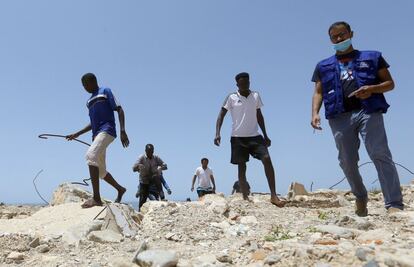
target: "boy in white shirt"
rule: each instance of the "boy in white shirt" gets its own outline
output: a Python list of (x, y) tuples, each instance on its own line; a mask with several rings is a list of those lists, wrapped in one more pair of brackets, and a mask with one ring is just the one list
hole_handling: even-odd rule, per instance
[[(196, 169), (195, 174), (193, 177), (191, 191), (194, 191), (194, 186), (197, 176), (198, 178), (198, 182), (197, 193), (199, 197), (201, 197), (207, 194), (210, 194), (215, 193), (216, 185), (215, 187), (215, 182), (212, 170), (208, 167), (209, 160), (207, 158), (203, 158), (202, 160), (201, 158), (201, 166)], [(213, 187), (211, 187), (211, 182), (213, 185)]]

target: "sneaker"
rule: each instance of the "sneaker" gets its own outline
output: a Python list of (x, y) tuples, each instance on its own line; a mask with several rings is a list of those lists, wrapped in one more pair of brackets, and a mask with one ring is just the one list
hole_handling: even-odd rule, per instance
[(367, 202), (369, 201), (366, 199), (356, 199), (355, 204), (355, 214), (360, 217), (364, 217), (368, 215)]
[(391, 208), (388, 208), (387, 212), (388, 214), (392, 214), (397, 213), (402, 211), (402, 209), (394, 207), (389, 207)]

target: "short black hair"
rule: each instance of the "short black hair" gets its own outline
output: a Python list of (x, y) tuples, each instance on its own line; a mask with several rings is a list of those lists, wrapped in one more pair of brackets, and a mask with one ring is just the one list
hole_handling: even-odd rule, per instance
[(147, 144), (145, 147), (146, 150), (147, 148), (150, 149), (154, 149), (154, 145), (152, 144)]
[(206, 158), (202, 158), (201, 160), (201, 164), (203, 161), (207, 161), (208, 164), (209, 160)]
[(245, 78), (249, 79), (249, 73), (245, 72), (242, 72), (238, 74), (235, 76), (236, 83), (239, 79), (243, 78)]
[(97, 82), (97, 78), (96, 78), (95, 74), (91, 73), (87, 73), (83, 75), (81, 79), (83, 81), (81, 82), (89, 81), (97, 83), (95, 82)]
[(328, 34), (330, 35), (330, 32), (332, 28), (339, 26), (345, 26), (349, 33), (350, 31), (351, 33), (351, 27), (347, 22), (343, 21), (336, 21), (338, 22), (334, 22), (333, 25), (332, 23), (328, 30)]

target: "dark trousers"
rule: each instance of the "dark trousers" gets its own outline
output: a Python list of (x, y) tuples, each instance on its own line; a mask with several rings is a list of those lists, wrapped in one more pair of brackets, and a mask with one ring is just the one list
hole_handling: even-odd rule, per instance
[(151, 184), (153, 183), (154, 184), (157, 191), (160, 192), (162, 191), (162, 185), (160, 181), (160, 177), (158, 176), (153, 176), (149, 184), (146, 184), (140, 183), (139, 202), (138, 211), (140, 211), (140, 209), (145, 202), (146, 202), (149, 197)]
[(147, 200), (149, 196), (149, 190), (150, 184), (146, 184), (140, 183), (139, 201), (138, 211), (140, 211), (140, 210), (142, 206)]

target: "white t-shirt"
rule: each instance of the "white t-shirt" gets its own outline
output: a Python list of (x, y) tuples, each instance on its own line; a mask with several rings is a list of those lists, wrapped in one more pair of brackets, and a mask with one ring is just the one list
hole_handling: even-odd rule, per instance
[(195, 174), (198, 178), (198, 186), (203, 188), (207, 188), (211, 187), (210, 180), (211, 175), (213, 175), (213, 173), (211, 169), (207, 167), (205, 170), (204, 170), (201, 166), (196, 169)]
[(232, 131), (231, 136), (236, 137), (251, 137), (260, 135), (258, 131), (257, 110), (263, 106), (262, 101), (258, 92), (251, 91), (247, 98), (243, 96), (238, 92), (230, 94), (226, 99), (223, 106), (226, 110), (230, 111), (232, 119)]

